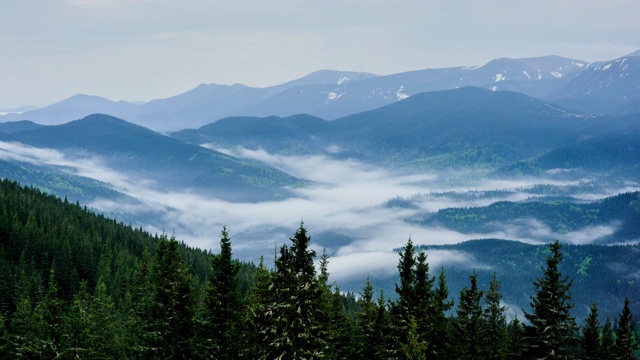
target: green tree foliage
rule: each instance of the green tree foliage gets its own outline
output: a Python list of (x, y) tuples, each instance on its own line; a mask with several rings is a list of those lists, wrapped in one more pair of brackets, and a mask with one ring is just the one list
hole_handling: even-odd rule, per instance
[(577, 328), (575, 323), (575, 319), (570, 312), (573, 306), (571, 299), (571, 291), (572, 281), (567, 277), (563, 277), (559, 269), (559, 265), (563, 259), (563, 255), (560, 251), (561, 246), (557, 241), (549, 245), (551, 254), (547, 259), (546, 266), (543, 270), (543, 276), (533, 282), (536, 293), (531, 299), (532, 312), (524, 315), (531, 324), (526, 326), (527, 357), (538, 359), (568, 359), (572, 358), (571, 348), (574, 341), (574, 334)]
[(198, 346), (201, 350), (198, 356), (223, 360), (228, 359), (236, 359), (242, 346), (239, 342), (242, 338), (241, 331), (242, 327), (241, 320), (242, 307), (238, 290), (237, 277), (239, 266), (232, 258), (231, 242), (226, 227), (224, 227), (220, 241), (220, 253), (211, 260), (211, 271), (208, 278), (208, 283), (198, 326), (199, 332), (197, 339)]
[(4, 359), (9, 358), (11, 353), (10, 350), (10, 344), (9, 333), (3, 316), (0, 313), (0, 358)]
[(482, 359), (484, 355), (483, 351), (484, 343), (483, 337), (484, 329), (483, 311), (481, 306), (481, 302), (483, 297), (483, 291), (480, 291), (477, 286), (477, 274), (474, 268), (473, 274), (469, 277), (471, 287), (463, 289), (460, 293), (460, 298), (456, 313), (454, 324), (455, 339), (465, 339), (455, 346), (456, 359), (469, 360)]
[[(523, 328), (517, 317), (506, 325), (501, 287), (494, 274), (484, 298), (475, 271), (469, 278), (470, 286), (464, 288), (454, 317), (443, 266), (438, 277), (430, 276), (427, 252), (416, 252), (410, 239), (400, 253), (395, 300), (387, 299), (382, 291), (375, 302), (372, 281), (368, 279), (357, 302), (353, 294), (342, 294), (336, 284), (330, 284), (326, 251), (320, 258), (319, 272), (314, 265), (316, 254), (310, 247), (310, 239), (302, 223), (291, 239), (292, 245), (280, 247), (271, 271), (261, 261), (258, 267), (233, 260), (227, 229), (222, 230), (219, 255), (191, 248), (165, 235), (157, 237), (110, 220), (69, 203), (7, 181), (0, 181), (0, 358), (59, 359), (75, 358), (118, 359), (163, 358), (272, 359), (569, 359), (577, 348), (575, 319), (570, 315), (572, 281), (561, 274), (558, 266), (564, 258), (558, 243), (551, 244), (542, 277), (533, 281), (532, 312), (525, 314), (530, 323)], [(627, 298), (614, 334), (609, 317), (600, 330), (595, 303), (582, 331), (582, 353), (586, 359), (632, 359), (637, 347), (633, 334), (630, 304)], [(601, 258), (576, 248), (568, 256), (578, 260), (576, 276), (581, 276)], [(534, 262), (543, 261), (544, 252), (536, 250)]]
[(523, 359), (524, 331), (524, 329), (520, 321), (516, 315), (512, 321), (508, 324), (507, 331), (507, 338), (505, 354), (505, 360), (518, 360)]
[(635, 359), (635, 353), (638, 349), (638, 345), (633, 335), (632, 322), (632, 318), (629, 306), (629, 300), (627, 297), (625, 300), (624, 306), (620, 314), (618, 321), (618, 325), (615, 332), (616, 337), (614, 349), (612, 358), (616, 360), (631, 360)]
[(191, 349), (190, 345), (194, 329), (193, 316), (195, 312), (195, 295), (192, 285), (192, 278), (180, 255), (178, 242), (174, 238), (168, 239), (163, 235), (156, 251), (156, 255), (150, 275), (151, 283), (151, 300), (148, 312), (148, 323), (146, 340), (144, 344), (147, 356), (164, 359), (169, 358), (191, 358)]
[(495, 271), (490, 282), (489, 287), (484, 300), (485, 306), (483, 316), (484, 322), (486, 325), (483, 332), (483, 340), (486, 345), (484, 350), (486, 359), (495, 360), (504, 359), (504, 353), (506, 334), (506, 318), (505, 313), (506, 307), (501, 304), (502, 295), (500, 292), (500, 284)]
[(429, 353), (431, 358), (441, 360), (449, 358), (452, 346), (452, 331), (450, 321), (445, 314), (454, 306), (454, 301), (449, 299), (449, 294), (446, 282), (445, 270), (442, 266), (438, 279), (438, 284), (435, 291), (434, 298), (432, 316), (432, 323), (431, 340), (429, 346)]
[(326, 306), (323, 302), (324, 297), (324, 290), (319, 283), (313, 261), (316, 254), (309, 247), (310, 238), (307, 234), (302, 222), (292, 239), (292, 247), (284, 245), (280, 248), (280, 252), (275, 264), (275, 271), (269, 286), (272, 293), (269, 297), (270, 303), (266, 305), (260, 318), (264, 319), (262, 326), (259, 330), (261, 348), (259, 358), (272, 359), (314, 359), (323, 357), (326, 346), (326, 332), (323, 326)]
[(117, 324), (115, 306), (109, 295), (106, 294), (106, 285), (100, 281), (93, 297), (89, 292), (87, 282), (81, 282), (79, 291), (75, 296), (70, 308), (66, 315), (63, 341), (65, 358), (110, 359), (118, 359), (124, 356), (120, 337), (122, 333), (120, 328)]
[(582, 341), (583, 359), (588, 360), (595, 360), (600, 359), (601, 353), (600, 324), (598, 317), (599, 316), (597, 304), (593, 302), (590, 308), (589, 316), (587, 317), (585, 325), (582, 330)]
[(607, 317), (601, 331), (601, 348), (600, 353), (599, 360), (605, 360), (612, 359), (613, 357), (615, 345), (615, 336), (612, 325), (611, 318)]

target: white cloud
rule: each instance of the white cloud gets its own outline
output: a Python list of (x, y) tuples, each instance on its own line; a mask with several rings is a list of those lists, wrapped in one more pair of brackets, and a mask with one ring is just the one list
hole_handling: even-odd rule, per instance
[[(322, 156), (289, 157), (272, 155), (263, 151), (235, 150), (233, 154), (262, 161), (295, 175), (315, 181), (315, 185), (295, 190), (295, 196), (286, 200), (255, 203), (234, 203), (207, 197), (188, 191), (158, 191), (153, 180), (134, 178), (109, 168), (101, 159), (71, 157), (56, 150), (35, 148), (16, 143), (0, 142), (0, 159), (23, 161), (39, 165), (53, 165), (74, 174), (90, 177), (113, 184), (118, 190), (136, 199), (133, 203), (117, 202), (101, 199), (86, 205), (109, 212), (139, 214), (156, 218), (155, 223), (146, 225), (148, 230), (158, 232), (164, 231), (199, 248), (217, 248), (220, 230), (224, 224), (229, 227), (234, 245), (234, 254), (255, 260), (260, 255), (271, 256), (275, 246), (286, 242), (303, 219), (311, 236), (330, 229), (346, 229), (353, 242), (333, 246), (330, 264), (331, 274), (337, 278), (378, 273), (396, 272), (397, 256), (391, 249), (402, 247), (410, 237), (415, 244), (452, 244), (471, 239), (494, 237), (536, 243), (557, 239), (572, 243), (588, 243), (595, 238), (613, 233), (619, 224), (591, 227), (563, 234), (554, 233), (550, 228), (537, 221), (529, 219), (495, 225), (492, 233), (464, 234), (440, 227), (425, 227), (405, 221), (416, 214), (448, 207), (483, 206), (498, 200), (520, 200), (531, 196), (525, 190), (488, 196), (479, 192), (463, 197), (449, 197), (433, 193), (447, 189), (436, 174), (406, 174), (387, 170), (350, 160), (337, 160)], [(524, 182), (506, 182), (482, 181), (475, 185), (461, 189), (494, 190), (504, 188), (519, 189), (536, 183), (532, 180)], [(428, 260), (438, 263), (454, 262), (480, 265), (462, 253), (448, 252), (432, 252)], [(388, 208), (379, 205), (397, 196), (415, 199), (418, 209)], [(315, 249), (321, 253), (320, 244), (314, 243)]]

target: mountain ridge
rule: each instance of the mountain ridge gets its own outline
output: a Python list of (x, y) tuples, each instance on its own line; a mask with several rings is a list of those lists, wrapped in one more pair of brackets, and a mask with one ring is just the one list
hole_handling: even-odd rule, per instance
[[(578, 112), (590, 112), (589, 103), (595, 100), (571, 102), (571, 91), (559, 92), (582, 75), (600, 64), (550, 55), (527, 58), (498, 58), (480, 66), (455, 67), (417, 70), (381, 76), (375, 74), (330, 70), (321, 70), (298, 79), (281, 84), (263, 88), (255, 88), (239, 84), (229, 85), (201, 84), (186, 92), (162, 99), (157, 99), (141, 104), (117, 102), (102, 98), (100, 105), (83, 111), (82, 100), (72, 97), (40, 109), (19, 114), (8, 114), (0, 117), (2, 121), (28, 120), (47, 125), (64, 123), (94, 113), (105, 113), (163, 132), (198, 127), (229, 116), (253, 116), (264, 117), (273, 115), (283, 117), (304, 113), (327, 119), (335, 119), (364, 111), (375, 109), (420, 93), (470, 86), (475, 86), (497, 91), (513, 91), (550, 101)], [(621, 109), (623, 113), (636, 112), (636, 106)], [(609, 96), (616, 99), (616, 92)], [(599, 112), (607, 113), (611, 108)]]

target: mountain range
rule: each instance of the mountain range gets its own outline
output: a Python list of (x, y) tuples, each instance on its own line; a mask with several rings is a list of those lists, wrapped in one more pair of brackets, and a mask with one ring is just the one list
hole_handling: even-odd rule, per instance
[(383, 76), (366, 73), (323, 70), (290, 82), (266, 88), (254, 88), (239, 84), (229, 85), (205, 84), (179, 95), (138, 104), (122, 101), (115, 102), (98, 96), (78, 95), (39, 109), (0, 116), (0, 121), (30, 120), (43, 125), (61, 124), (95, 113), (105, 113), (157, 131), (174, 131), (189, 128), (196, 128), (220, 119), (233, 116), (276, 116), (285, 117), (297, 114), (307, 114), (330, 120), (388, 105), (419, 93), (473, 86), (498, 91), (508, 90), (536, 97), (576, 112), (612, 114), (638, 113), (640, 101), (638, 86), (640, 75), (640, 52), (635, 52), (619, 59), (593, 64), (583, 61), (555, 56), (516, 59), (506, 58), (495, 59), (482, 66), (458, 67), (420, 70)]
[[(594, 156), (608, 156), (600, 162), (606, 165), (614, 153), (595, 151), (589, 154), (587, 149), (602, 148), (608, 136), (618, 139), (607, 143), (624, 147), (621, 151), (628, 155), (626, 162), (637, 160), (637, 153), (632, 145), (635, 138), (632, 134), (639, 134), (640, 122), (637, 115), (588, 115), (577, 114), (525, 95), (508, 91), (497, 92), (473, 87), (423, 93), (381, 108), (328, 121), (308, 115), (299, 115), (283, 118), (271, 116), (266, 118), (246, 117), (226, 118), (196, 129), (184, 130), (170, 134), (184, 141), (216, 148), (232, 149), (238, 146), (281, 154), (311, 154), (320, 153), (338, 158), (354, 158), (370, 162), (416, 169), (444, 169), (468, 167), (495, 169), (522, 161), (529, 161), (542, 171), (561, 167), (579, 167)], [(572, 151), (575, 155), (559, 162), (559, 154)]]
[[(204, 147), (190, 144), (108, 115), (95, 114), (62, 125), (34, 126), (29, 123), (7, 124), (1, 127), (0, 139), (6, 142), (17, 142), (34, 148), (58, 151), (71, 163), (79, 161), (91, 163), (96, 162), (108, 169), (124, 174), (138, 182), (147, 180), (149, 185), (160, 191), (168, 191), (176, 189), (190, 190), (196, 193), (212, 195), (225, 200), (246, 201), (264, 200), (287, 197), (287, 187), (295, 187), (307, 183), (283, 172), (250, 160), (241, 160)], [(43, 168), (47, 171), (59, 169), (64, 165)], [(19, 124), (22, 128), (21, 132), (16, 130)], [(7, 128), (12, 129), (10, 133), (6, 132)]]

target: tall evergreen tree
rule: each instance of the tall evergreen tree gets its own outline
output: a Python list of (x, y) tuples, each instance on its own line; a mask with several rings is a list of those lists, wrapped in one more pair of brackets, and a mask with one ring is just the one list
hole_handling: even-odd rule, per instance
[(116, 311), (112, 300), (106, 293), (106, 286), (103, 281), (99, 283), (94, 297), (89, 293), (87, 282), (81, 282), (80, 288), (73, 301), (65, 320), (64, 342), (65, 358), (85, 358), (118, 359), (123, 357), (118, 328), (116, 324)]
[(211, 259), (211, 270), (208, 280), (199, 329), (198, 341), (203, 351), (198, 356), (222, 360), (227, 359), (237, 359), (240, 352), (241, 326), (241, 305), (236, 278), (239, 268), (239, 263), (233, 262), (231, 244), (226, 227), (223, 227), (220, 242), (220, 253)]
[(429, 266), (427, 260), (427, 256), (424, 251), (420, 251), (416, 259), (415, 272), (415, 278), (414, 293), (415, 297), (414, 312), (414, 316), (417, 327), (416, 331), (420, 338), (426, 344), (427, 350), (431, 341), (430, 336), (433, 328), (434, 294), (433, 285), (435, 281), (435, 277), (430, 277)]
[(434, 295), (432, 318), (432, 328), (429, 345), (429, 356), (433, 359), (440, 360), (449, 359), (451, 355), (452, 333), (450, 322), (446, 314), (454, 305), (454, 301), (449, 299), (449, 294), (446, 279), (444, 267), (442, 267), (438, 278), (438, 283)]
[(600, 323), (598, 319), (598, 309), (597, 305), (594, 301), (590, 308), (590, 312), (586, 320), (586, 322), (582, 332), (582, 341), (583, 359), (588, 360), (598, 360), (600, 357), (601, 344), (600, 333)]
[(175, 238), (167, 239), (166, 235), (163, 235), (156, 249), (156, 254), (151, 273), (151, 307), (149, 313), (149, 335), (146, 347), (149, 351), (146, 357), (179, 359), (191, 357), (191, 341), (193, 333), (193, 318), (195, 311), (195, 296), (192, 286), (192, 279), (188, 269), (184, 264), (178, 248), (179, 245)]
[(624, 306), (618, 320), (618, 325), (615, 332), (616, 338), (613, 355), (613, 359), (618, 360), (635, 360), (635, 353), (638, 349), (638, 345), (633, 335), (632, 322), (632, 318), (629, 306), (629, 298), (625, 298)]
[(248, 319), (245, 322), (247, 329), (245, 335), (247, 336), (246, 347), (243, 351), (245, 359), (262, 358), (266, 357), (265, 353), (269, 346), (270, 337), (268, 333), (271, 330), (269, 321), (271, 317), (269, 310), (274, 301), (273, 297), (272, 274), (264, 265), (264, 258), (261, 256), (256, 276), (256, 281), (250, 295)]
[(63, 300), (59, 298), (59, 289), (56, 280), (54, 268), (52, 267), (50, 271), (47, 293), (40, 303), (35, 307), (33, 315), (37, 322), (37, 331), (38, 341), (42, 351), (41, 355), (45, 358), (54, 358), (58, 356), (62, 353), (63, 318), (64, 304)]
[(613, 359), (615, 347), (615, 336), (612, 324), (611, 319), (608, 315), (602, 328), (601, 341), (601, 346), (599, 360), (608, 360)]
[(477, 274), (474, 268), (473, 274), (469, 276), (470, 284), (470, 288), (465, 287), (461, 290), (459, 304), (456, 313), (456, 318), (454, 323), (455, 337), (461, 340), (455, 347), (456, 358), (463, 360), (474, 360), (483, 358), (483, 348), (484, 342), (482, 338), (484, 330), (484, 323), (482, 313), (481, 301), (484, 293), (477, 288)]
[(509, 324), (507, 328), (507, 340), (505, 354), (505, 360), (519, 360), (523, 359), (524, 329), (520, 321), (516, 315), (512, 321)]
[(411, 322), (415, 320), (416, 301), (415, 290), (415, 270), (416, 260), (414, 256), (415, 250), (411, 239), (409, 239), (403, 250), (399, 252), (400, 259), (397, 267), (399, 274), (399, 284), (396, 282), (395, 289), (398, 296), (391, 309), (392, 322), (393, 326), (391, 335), (393, 339), (390, 343), (391, 347), (389, 356), (392, 358), (405, 359), (403, 348), (408, 342), (409, 331)]
[(567, 277), (562, 277), (559, 267), (564, 255), (560, 252), (561, 246), (557, 241), (549, 245), (551, 254), (546, 261), (546, 266), (543, 270), (543, 276), (533, 282), (537, 294), (531, 300), (532, 312), (524, 315), (531, 324), (525, 327), (527, 344), (527, 357), (534, 359), (569, 359), (573, 358), (571, 349), (574, 342), (574, 334), (577, 328), (574, 317), (570, 313), (573, 306), (571, 299), (571, 291), (572, 281)]
[(500, 284), (497, 278), (496, 272), (494, 272), (489, 285), (489, 289), (485, 297), (484, 321), (486, 325), (483, 338), (486, 345), (485, 350), (485, 358), (491, 360), (499, 360), (504, 359), (504, 347), (506, 335), (506, 325), (505, 306), (501, 305), (502, 294), (500, 292)]
[(260, 329), (261, 343), (265, 345), (261, 352), (259, 358), (274, 359), (316, 359), (323, 357), (326, 346), (326, 332), (322, 325), (327, 304), (322, 301), (327, 298), (323, 295), (324, 289), (319, 285), (313, 261), (316, 254), (313, 250), (309, 249), (310, 237), (308, 237), (303, 222), (293, 236), (291, 249), (284, 244), (280, 249), (280, 253), (275, 263), (275, 271), (272, 276), (271, 288), (272, 292), (271, 298), (272, 302), (265, 307), (262, 317), (266, 319), (264, 328)]
[(357, 356), (362, 359), (376, 359), (376, 346), (381, 342), (375, 330), (375, 324), (378, 311), (376, 304), (373, 298), (374, 294), (374, 289), (369, 277), (368, 276), (358, 304), (361, 310), (357, 313), (356, 318), (358, 342)]

